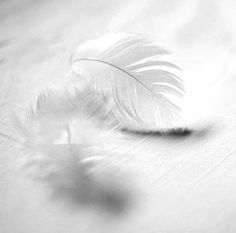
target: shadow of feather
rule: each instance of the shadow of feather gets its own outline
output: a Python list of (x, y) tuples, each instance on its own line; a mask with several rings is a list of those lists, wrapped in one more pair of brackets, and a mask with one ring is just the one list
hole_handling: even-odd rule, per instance
[[(123, 182), (128, 178), (124, 179), (125, 173), (119, 169), (109, 166), (106, 162), (99, 160), (99, 161), (91, 159), (84, 161), (84, 157), (79, 156), (81, 152), (76, 145), (71, 145), (71, 148), (66, 147), (63, 152), (63, 147), (57, 146), (56, 150), (51, 150), (47, 151), (47, 155), (43, 157), (47, 159), (37, 161), (32, 163), (28, 163), (27, 168), (33, 168), (34, 172), (33, 177), (40, 181), (48, 187), (51, 193), (50, 199), (54, 201), (59, 201), (73, 210), (92, 209), (99, 209), (111, 214), (122, 214), (128, 210), (131, 206), (133, 197), (127, 182)], [(87, 153), (87, 158), (90, 156)], [(56, 153), (53, 155), (50, 153)]]
[(144, 136), (151, 135), (155, 137), (163, 137), (175, 139), (178, 139), (186, 137), (193, 135), (194, 131), (194, 130), (186, 128), (173, 128), (175, 129), (170, 129), (161, 131), (157, 130), (158, 131), (133, 131), (126, 129), (121, 130), (126, 133), (131, 134), (138, 136)]
[(181, 140), (185, 138), (192, 138), (199, 139), (207, 137), (212, 134), (215, 130), (215, 126), (213, 125), (209, 125), (201, 128), (196, 129), (182, 128), (176, 128), (160, 131), (162, 130), (152, 131), (132, 131), (127, 129), (123, 129), (122, 132), (132, 135), (140, 137), (145, 136), (159, 137), (161, 138), (177, 140)]

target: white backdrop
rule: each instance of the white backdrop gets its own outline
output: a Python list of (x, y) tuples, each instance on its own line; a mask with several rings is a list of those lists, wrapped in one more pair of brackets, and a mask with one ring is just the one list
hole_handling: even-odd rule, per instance
[(7, 116), (9, 112), (25, 106), (37, 97), (40, 92), (47, 87), (62, 82), (70, 70), (69, 61), (71, 54), (78, 44), (88, 39), (92, 39), (109, 32), (129, 32), (147, 34), (172, 52), (170, 59), (183, 69), (181, 75), (185, 82), (187, 92), (184, 109), (186, 123), (198, 131), (204, 125), (213, 124), (208, 128), (192, 137), (179, 140), (169, 140), (153, 138), (144, 142), (134, 152), (135, 156), (126, 156), (139, 188), (136, 194), (138, 201), (133, 211), (122, 218), (99, 216), (94, 212), (68, 210), (65, 206), (48, 200), (45, 189), (28, 178), (20, 168), (21, 150), (8, 139), (0, 135), (0, 233), (35, 233), (114, 232), (125, 233), (204, 232), (208, 233), (225, 232), (236, 232), (236, 155), (234, 142), (236, 138), (235, 80), (236, 68), (235, 42), (236, 32), (236, 2), (232, 0), (125, 0), (83, 0), (51, 1), (15, 0), (5, 1), (1, 0), (0, 5), (0, 72), (1, 134), (14, 135)]

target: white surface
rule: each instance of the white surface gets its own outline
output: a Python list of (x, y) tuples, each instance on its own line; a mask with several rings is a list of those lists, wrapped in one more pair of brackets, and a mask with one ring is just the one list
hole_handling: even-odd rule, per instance
[(11, 1), (0, 2), (0, 37), (2, 41), (0, 51), (0, 69), (1, 133), (15, 136), (5, 116), (10, 111), (26, 105), (35, 98), (45, 87), (60, 83), (66, 79), (66, 74), (70, 71), (69, 58), (76, 45), (85, 40), (90, 39), (107, 32), (123, 31), (148, 34), (174, 53), (169, 59), (183, 68), (182, 76), (186, 83), (187, 92), (185, 114), (187, 123), (199, 131), (203, 127), (213, 123), (204, 133), (191, 137), (174, 140), (151, 137), (127, 154), (127, 160), (123, 167), (130, 170), (131, 175), (130, 179), (138, 183), (138, 189), (134, 191), (137, 202), (129, 214), (118, 218), (99, 216), (96, 212), (72, 211), (59, 203), (55, 203), (47, 197), (46, 191), (37, 183), (28, 178), (20, 168), (21, 151), (17, 145), (1, 136), (0, 179), (0, 233), (66, 233), (108, 232), (127, 233), (204, 232), (208, 233), (225, 232), (236, 232), (236, 154), (235, 150), (236, 126), (235, 92), (236, 86), (235, 54), (236, 4), (234, 0), (183, 0), (109, 1), (100, 0), (60, 1)]

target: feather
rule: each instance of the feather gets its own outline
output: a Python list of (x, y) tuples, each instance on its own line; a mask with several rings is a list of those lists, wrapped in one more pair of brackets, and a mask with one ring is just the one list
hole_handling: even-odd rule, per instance
[(182, 97), (184, 93), (184, 87), (183, 82), (178, 76), (173, 73), (161, 68), (161, 67), (179, 69), (176, 65), (168, 62), (159, 60), (160, 56), (168, 54), (166, 50), (160, 47), (153, 42), (140, 36), (127, 34), (109, 34), (82, 44), (77, 50), (73, 59), (72, 69), (79, 77), (81, 82), (84, 82), (99, 94), (106, 96), (109, 101), (108, 109), (115, 115), (119, 123), (119, 127), (123, 129), (138, 130), (155, 130), (172, 127), (178, 122), (180, 113), (180, 107), (173, 101), (177, 97)]
[[(113, 130), (113, 125), (117, 124), (115, 117), (106, 110), (104, 106), (108, 105), (105, 97), (97, 94), (89, 88), (80, 89), (73, 85), (54, 90), (50, 89), (46, 90), (38, 97), (37, 101), (26, 108), (24, 116), (15, 120), (17, 131), (21, 137), (23, 146), (27, 149), (24, 168), (29, 172), (32, 177), (44, 183), (48, 187), (51, 192), (53, 199), (61, 200), (66, 203), (71, 207), (88, 207), (97, 206), (115, 213), (122, 211), (126, 206), (129, 193), (128, 187), (124, 184), (119, 184), (120, 177), (116, 177), (113, 173), (116, 168), (112, 162), (115, 155), (120, 154), (115, 148), (119, 145), (126, 143), (123, 134), (117, 131)], [(105, 174), (110, 171), (113, 171), (107, 178)]]
[[(104, 182), (99, 181), (97, 170), (102, 167), (101, 164), (108, 164), (114, 153), (119, 154), (122, 145), (127, 149), (126, 145), (130, 143), (123, 132), (116, 129), (149, 130), (155, 130), (159, 128), (169, 127), (177, 117), (179, 109), (167, 95), (171, 94), (182, 97), (183, 89), (183, 84), (180, 78), (169, 71), (160, 69), (161, 66), (177, 68), (174, 64), (157, 60), (157, 56), (167, 54), (167, 52), (153, 43), (141, 37), (126, 35), (104, 37), (81, 46), (72, 67), (83, 79), (62, 86), (56, 89), (47, 89), (38, 97), (37, 101), (26, 110), (23, 119), (16, 121), (17, 128), (22, 135), (24, 143), (31, 151), (27, 160), (27, 167), (32, 168), (39, 179), (45, 181), (55, 195), (65, 198), (70, 202), (94, 204), (101, 201), (104, 196), (109, 196), (110, 188), (104, 187)], [(112, 183), (116, 181), (103, 176), (102, 180), (106, 179)]]
[[(16, 119), (16, 123), (17, 127), (24, 136), (26, 140), (32, 145), (43, 145), (54, 144), (59, 141), (60, 141), (63, 135), (67, 135), (63, 142), (66, 143), (74, 143), (68, 139), (72, 137), (75, 139), (75, 135), (80, 135), (78, 140), (82, 140), (86, 142), (91, 141), (91, 133), (93, 136), (92, 142), (106, 134), (112, 133), (115, 135), (119, 135), (119, 133), (114, 134), (113, 130), (118, 126), (118, 121), (114, 115), (106, 108), (109, 104), (106, 97), (93, 91), (89, 87), (82, 90), (77, 89), (77, 86), (71, 85), (54, 90), (50, 89), (44, 91), (38, 98), (35, 104), (31, 104), (25, 111), (23, 119), (19, 120)], [(88, 132), (82, 134), (78, 133), (83, 131)]]

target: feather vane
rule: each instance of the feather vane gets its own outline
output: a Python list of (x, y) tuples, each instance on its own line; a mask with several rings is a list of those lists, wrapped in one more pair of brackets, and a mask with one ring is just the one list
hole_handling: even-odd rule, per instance
[(72, 69), (91, 88), (104, 95), (109, 99), (113, 114), (117, 117), (120, 127), (133, 130), (155, 130), (172, 127), (179, 120), (180, 107), (172, 100), (176, 97), (182, 97), (184, 93), (184, 85), (182, 80), (175, 74), (160, 67), (179, 69), (177, 66), (169, 62), (159, 60), (160, 56), (168, 54), (166, 50), (155, 44), (154, 42), (140, 36), (125, 34), (110, 34), (97, 39), (89, 41), (79, 47), (75, 54)]

